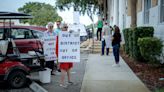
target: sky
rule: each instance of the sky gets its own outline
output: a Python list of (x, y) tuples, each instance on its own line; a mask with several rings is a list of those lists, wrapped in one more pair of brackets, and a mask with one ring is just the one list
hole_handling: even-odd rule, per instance
[[(24, 7), (22, 6), (26, 4), (24, 3), (33, 2), (40, 2), (44, 3), (43, 2), (47, 4), (49, 4), (53, 6), (55, 5), (55, 0), (0, 0), (1, 4), (0, 2), (0, 11), (5, 11), (18, 12), (17, 9), (21, 7)], [(62, 11), (62, 12), (58, 10), (57, 13), (58, 11), (58, 13), (63, 19), (66, 23), (73, 23), (73, 10)], [(92, 22), (90, 19), (87, 15), (83, 15), (85, 16), (80, 16), (80, 23), (87, 25), (91, 24)], [(97, 21), (97, 17), (95, 14), (94, 19), (94, 23)]]

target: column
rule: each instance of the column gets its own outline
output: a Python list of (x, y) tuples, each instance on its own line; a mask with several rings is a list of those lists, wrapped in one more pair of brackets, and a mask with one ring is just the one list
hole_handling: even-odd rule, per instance
[(118, 14), (119, 10), (118, 12), (119, 7), (118, 9), (119, 5), (118, 7), (119, 1), (118, 0), (114, 0), (114, 12), (113, 21), (113, 25), (119, 25), (118, 20), (119, 20), (118, 17), (119, 19)]

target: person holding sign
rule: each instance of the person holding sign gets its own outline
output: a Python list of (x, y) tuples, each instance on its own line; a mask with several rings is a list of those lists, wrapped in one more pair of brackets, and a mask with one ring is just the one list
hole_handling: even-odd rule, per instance
[(43, 39), (44, 37), (43, 41), (44, 39), (44, 45), (43, 43), (44, 48), (43, 46), (45, 58), (46, 63), (46, 67), (50, 68), (51, 70), (51, 75), (56, 75), (53, 73), (54, 67), (54, 62), (56, 59), (55, 47), (56, 45), (56, 38), (57, 34), (53, 31), (53, 25), (55, 25), (51, 22), (50, 21), (47, 25), (48, 29), (45, 33)]
[[(64, 88), (67, 88), (67, 85), (64, 84), (65, 74), (66, 73), (67, 73), (68, 83), (69, 84), (73, 84), (73, 82), (71, 82), (70, 77), (70, 70), (73, 66), (73, 63), (71, 62), (62, 62), (58, 61), (60, 62), (61, 76), (60, 85), (58, 85)], [(67, 31), (68, 27), (67, 24), (63, 23), (61, 25), (61, 30), (63, 31)], [(58, 49), (59, 45), (58, 40), (61, 40), (57, 38), (57, 45), (56, 49), (57, 57), (58, 57), (59, 52), (58, 54)], [(59, 34), (60, 34), (60, 33), (59, 32)]]

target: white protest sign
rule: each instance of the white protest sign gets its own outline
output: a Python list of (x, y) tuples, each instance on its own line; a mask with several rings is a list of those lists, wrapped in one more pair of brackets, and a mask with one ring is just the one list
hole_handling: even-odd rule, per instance
[(80, 22), (80, 18), (79, 20), (80, 16), (80, 15), (78, 11), (74, 11), (73, 14), (73, 23), (75, 23), (79, 24)]
[(80, 62), (80, 37), (78, 32), (68, 33), (70, 32), (64, 31), (66, 32), (62, 31), (59, 33), (59, 43), (58, 43), (59, 45), (59, 49), (58, 54), (59, 52), (58, 61), (61, 62)]
[(56, 52), (55, 54), (56, 48), (56, 36), (52, 35), (51, 36), (49, 35), (44, 35), (43, 40), (44, 44), (43, 45), (44, 54), (45, 58), (45, 61), (49, 61), (56, 60)]

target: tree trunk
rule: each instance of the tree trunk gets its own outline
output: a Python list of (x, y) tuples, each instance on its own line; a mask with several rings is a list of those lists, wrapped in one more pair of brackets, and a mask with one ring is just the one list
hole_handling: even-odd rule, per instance
[(137, 0), (131, 0), (131, 27), (133, 28), (137, 26), (137, 11), (136, 7), (137, 3)]

